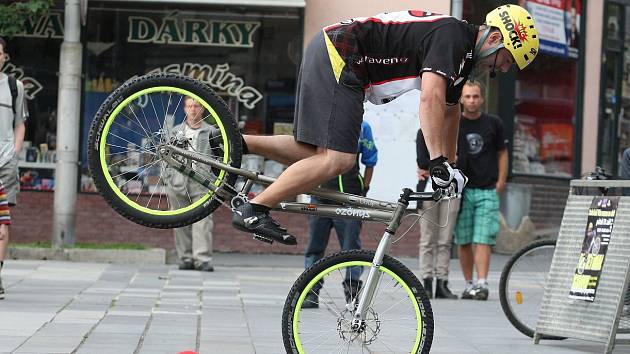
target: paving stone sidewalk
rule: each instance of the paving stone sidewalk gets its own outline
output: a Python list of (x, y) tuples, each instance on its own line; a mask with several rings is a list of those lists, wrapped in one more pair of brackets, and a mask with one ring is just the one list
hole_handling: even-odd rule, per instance
[[(1, 275), (7, 291), (6, 299), (0, 301), (0, 353), (75, 353), (79, 354), (112, 353), (172, 354), (187, 350), (203, 353), (239, 354), (260, 353), (278, 354), (284, 352), (280, 328), (282, 306), (290, 287), (302, 270), (303, 258), (295, 256), (220, 254), (216, 256), (216, 272), (179, 271), (175, 266), (137, 266), (47, 261), (7, 261)], [(500, 270), (507, 257), (495, 256), (493, 260), (490, 278), (491, 292), (489, 302), (437, 300), (432, 301), (436, 325), (432, 353), (603, 353), (605, 345), (577, 340), (545, 341), (535, 345), (511, 326), (501, 311), (497, 290)], [(460, 293), (463, 282), (457, 261), (452, 261), (451, 286)], [(615, 353), (630, 353), (630, 346), (617, 346)], [(417, 272), (416, 260), (406, 259), (405, 263)]]

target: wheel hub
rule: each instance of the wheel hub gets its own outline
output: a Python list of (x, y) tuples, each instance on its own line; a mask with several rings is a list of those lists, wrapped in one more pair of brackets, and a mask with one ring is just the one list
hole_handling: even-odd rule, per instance
[(354, 319), (354, 310), (346, 309), (339, 316), (337, 323), (337, 328), (340, 338), (347, 343), (354, 342), (357, 338), (361, 338), (364, 344), (368, 345), (375, 341), (380, 331), (380, 321), (377, 313), (372, 308), (368, 308), (365, 320)]

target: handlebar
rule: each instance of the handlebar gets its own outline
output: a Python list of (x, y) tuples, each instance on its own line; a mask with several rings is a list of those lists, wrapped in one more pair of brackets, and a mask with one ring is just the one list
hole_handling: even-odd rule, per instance
[(410, 189), (407, 188), (403, 189), (403, 194), (400, 196), (402, 200), (407, 201), (439, 201), (443, 199), (450, 199), (457, 198), (461, 197), (461, 193), (457, 193), (455, 190), (455, 185), (451, 183), (450, 187), (437, 189), (436, 191), (430, 192), (414, 192)]

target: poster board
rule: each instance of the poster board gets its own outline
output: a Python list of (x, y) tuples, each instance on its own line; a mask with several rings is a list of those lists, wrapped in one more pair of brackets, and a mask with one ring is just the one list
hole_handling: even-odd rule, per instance
[[(625, 294), (628, 288), (630, 263), (630, 197), (624, 196), (619, 197), (614, 224), (610, 234), (610, 241), (597, 286), (597, 296), (591, 301), (569, 298), (574, 279), (576, 265), (581, 257), (586, 231), (588, 227), (588, 215), (595, 197), (602, 188), (630, 188), (630, 181), (610, 180), (606, 181), (572, 180), (570, 186), (571, 190), (566, 204), (556, 247), (539, 312), (535, 338), (537, 344), (541, 335), (551, 335), (606, 343), (606, 353), (611, 353), (616, 343), (628, 344), (624, 340), (616, 338), (617, 333), (630, 333), (629, 314), (623, 314)], [(596, 191), (589, 194), (582, 193), (581, 189)]]

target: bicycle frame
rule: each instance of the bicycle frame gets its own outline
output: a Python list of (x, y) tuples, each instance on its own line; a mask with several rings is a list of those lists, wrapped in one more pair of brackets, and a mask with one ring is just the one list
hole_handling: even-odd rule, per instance
[[(398, 228), (410, 201), (436, 201), (449, 198), (454, 194), (452, 188), (430, 192), (414, 192), (410, 189), (404, 188), (397, 203), (393, 203), (320, 188), (314, 188), (308, 194), (336, 202), (340, 204), (326, 205), (313, 203), (281, 202), (274, 210), (283, 212), (296, 213), (325, 217), (344, 218), (366, 221), (374, 221), (388, 223), (385, 231), (376, 249), (374, 258), (358, 302), (352, 325), (353, 329), (358, 330), (366, 314), (378, 285), (380, 277), (378, 270), (382, 263), (384, 256), (388, 253), (392, 243), (392, 237), (396, 232)], [(226, 201), (241, 197), (249, 191), (254, 183), (265, 185), (273, 183), (276, 179), (259, 173), (227, 165), (195, 152), (180, 148), (176, 146), (168, 145), (161, 148), (161, 152), (166, 162), (181, 173), (188, 176), (211, 190), (218, 196)], [(247, 181), (240, 192), (226, 190), (215, 186), (212, 181), (200, 175), (188, 166), (172, 158), (171, 154), (179, 155), (224, 171), (244, 177)]]

